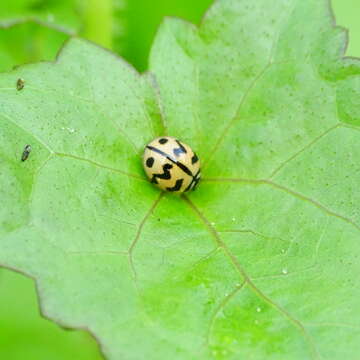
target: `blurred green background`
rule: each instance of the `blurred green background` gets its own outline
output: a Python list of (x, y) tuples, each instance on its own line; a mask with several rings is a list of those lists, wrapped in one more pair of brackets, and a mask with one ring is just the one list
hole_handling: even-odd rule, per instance
[[(6, 71), (17, 65), (42, 60), (53, 60), (62, 44), (69, 36), (76, 35), (85, 37), (120, 54), (140, 71), (147, 69), (147, 60), (152, 40), (159, 24), (165, 15), (177, 16), (198, 24), (202, 15), (211, 3), (212, 0), (31, 0), (0, 0), (0, 71)], [(39, 316), (39, 308), (33, 281), (17, 273), (4, 269), (0, 269), (0, 359), (13, 360), (57, 360), (78, 359), (97, 360), (102, 358), (97, 345), (92, 336), (80, 331), (67, 331)], [(346, 55), (360, 57), (360, 0), (333, 0), (332, 3), (337, 23), (349, 29), (349, 44)]]

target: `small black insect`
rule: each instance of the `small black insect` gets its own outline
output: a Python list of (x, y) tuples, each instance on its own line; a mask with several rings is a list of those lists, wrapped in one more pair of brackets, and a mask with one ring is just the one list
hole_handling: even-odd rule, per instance
[(25, 85), (25, 81), (23, 79), (19, 78), (16, 83), (16, 87), (18, 91), (22, 90), (23, 89)]
[(32, 150), (30, 145), (26, 145), (24, 149), (22, 154), (21, 161), (23, 161), (23, 162), (27, 160), (30, 154), (31, 150)]

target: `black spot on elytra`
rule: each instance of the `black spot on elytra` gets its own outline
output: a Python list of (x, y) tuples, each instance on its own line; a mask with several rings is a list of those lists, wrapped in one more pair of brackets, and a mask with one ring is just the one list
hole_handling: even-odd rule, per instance
[(162, 144), (164, 144), (168, 142), (168, 139), (164, 138), (160, 138), (162, 139), (159, 139), (159, 143)]
[(171, 175), (169, 170), (173, 168), (173, 165), (171, 164), (164, 164), (163, 167), (163, 171), (165, 171), (161, 174), (154, 174), (151, 180), (151, 183), (159, 184), (158, 183), (157, 179), (161, 179), (168, 180), (171, 178)]
[(194, 164), (199, 160), (197, 155), (194, 153), (194, 155), (193, 155), (191, 160), (192, 164)]
[(154, 159), (153, 157), (149, 157), (146, 161), (146, 166), (150, 168), (152, 167), (154, 163)]
[(175, 184), (175, 186), (170, 188), (168, 187), (167, 186), (166, 190), (172, 192), (178, 191), (180, 190), (183, 183), (183, 179), (178, 179)]

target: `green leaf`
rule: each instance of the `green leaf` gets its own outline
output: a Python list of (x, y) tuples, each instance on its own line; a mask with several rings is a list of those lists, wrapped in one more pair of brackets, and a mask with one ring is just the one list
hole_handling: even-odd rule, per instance
[[(31, 65), (1, 76), (0, 131), (1, 195), (0, 262), (36, 277), (45, 315), (68, 327), (87, 327), (96, 335), (109, 359), (209, 359), (355, 359), (359, 351), (359, 230), (359, 126), (360, 64), (358, 59), (342, 58), (346, 38), (343, 30), (334, 26), (327, 0), (280, 0), (274, 1), (220, 0), (215, 3), (198, 28), (176, 19), (167, 19), (161, 27), (152, 50), (149, 73), (141, 76), (116, 56), (77, 38), (69, 42), (55, 63)], [(196, 192), (180, 197), (161, 193), (146, 181), (141, 166), (141, 155), (144, 144), (163, 133), (175, 136), (190, 144), (199, 154), (203, 164), (203, 180)], [(19, 161), (26, 144), (33, 146), (26, 162)], [(23, 90), (16, 90), (16, 81), (20, 78), (26, 82)]]
[(0, 3), (0, 27), (8, 27), (18, 23), (22, 23), (31, 21), (48, 26), (69, 34), (75, 34), (79, 25), (77, 10), (78, 5), (80, 0), (64, 0), (60, 2), (51, 0), (18, 0), (14, 1), (5, 1)]
[(0, 64), (0, 70), (4, 71), (10, 69), (15, 65), (42, 60), (53, 60), (63, 41), (70, 35), (78, 34), (85, 38), (113, 50), (122, 55), (138, 69), (142, 71), (146, 69), (149, 50), (157, 29), (164, 16), (176, 15), (197, 23), (205, 10), (212, 0), (199, 0), (195, 3), (190, 0), (174, 0), (170, 2), (165, 0), (147, 0), (137, 1), (115, 0), (66, 0), (62, 2), (38, 0), (17, 0), (10, 3), (0, 3), (0, 44), (3, 55)]
[[(2, 55), (0, 60), (0, 71), (8, 70), (16, 65), (43, 60), (53, 60), (64, 41), (70, 36), (80, 35), (109, 49), (114, 45), (118, 51), (122, 49), (124, 32), (123, 0), (66, 0), (62, 1), (44, 0), (16, 0), (12, 2), (5, 1), (0, 3), (0, 50)], [(116, 23), (113, 18), (116, 18)]]
[(197, 24), (207, 8), (212, 2), (211, 0), (170, 0), (148, 0), (134, 1), (128, 0), (124, 6), (123, 11), (115, 13), (114, 16), (116, 23), (125, 24), (126, 31), (121, 41), (114, 41), (114, 50), (125, 57), (128, 61), (141, 71), (145, 71), (147, 68), (149, 51), (157, 30), (165, 16), (177, 16)]
[(7, 28), (9, 29), (0, 29), (0, 50), (1, 54), (0, 71), (6, 71), (11, 69), (16, 65), (32, 62), (47, 60), (54, 60), (58, 51), (64, 42), (68, 37), (68, 35), (48, 27), (43, 26), (33, 22), (26, 22)]
[(77, 358), (86, 360), (93, 359), (100, 359), (96, 347), (95, 341), (89, 338), (87, 334), (78, 332), (68, 331), (62, 331), (57, 326), (42, 318), (38, 314), (38, 306), (35, 291), (32, 280), (14, 272), (8, 270), (0, 269), (0, 316), (1, 320), (0, 333), (0, 357), (4, 359), (20, 360), (27, 359), (49, 359), (60, 360)]
[(14, 1), (4, 1), (0, 3), (0, 51), (2, 55), (0, 63), (0, 71), (6, 71), (17, 65), (32, 62), (44, 60), (54, 60), (57, 53), (63, 42), (71, 35), (77, 34), (80, 26), (79, 17), (76, 11), (75, 0), (56, 1), (34, 0), (16, 0)]

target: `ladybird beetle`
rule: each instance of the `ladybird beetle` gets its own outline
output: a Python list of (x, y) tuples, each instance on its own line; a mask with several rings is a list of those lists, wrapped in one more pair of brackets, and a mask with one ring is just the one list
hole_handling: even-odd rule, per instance
[(148, 144), (145, 149), (143, 159), (143, 163), (144, 169), (150, 181), (163, 190), (180, 193), (185, 192), (190, 190), (194, 190), (200, 179), (200, 160), (189, 146), (172, 137), (164, 136), (155, 139)]

